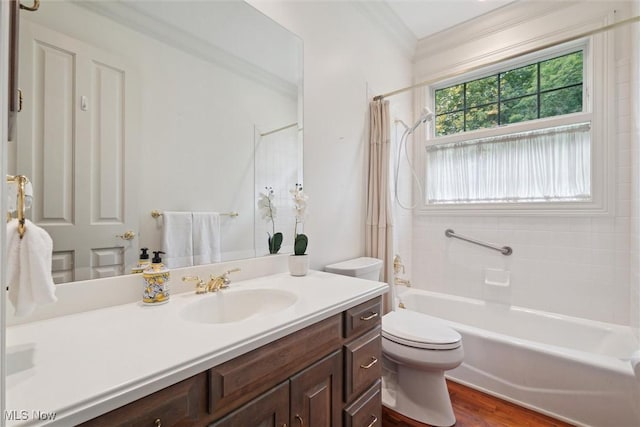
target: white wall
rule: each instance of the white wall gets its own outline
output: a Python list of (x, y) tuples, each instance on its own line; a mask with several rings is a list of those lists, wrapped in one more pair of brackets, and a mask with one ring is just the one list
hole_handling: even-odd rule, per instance
[[(309, 197), (309, 214), (304, 231), (310, 238), (309, 251), (312, 268), (321, 268), (329, 263), (364, 255), (364, 228), (366, 199), (368, 103), (372, 96), (412, 84), (412, 71), (410, 58), (383, 29), (383, 25), (376, 25), (362, 6), (355, 2), (311, 2), (265, 1), (253, 0), (253, 5), (301, 37), (304, 43), (304, 165), (305, 189)], [(399, 114), (405, 114), (409, 109), (405, 98), (391, 99), (392, 108), (398, 104)]]
[[(631, 240), (631, 171), (638, 168), (636, 144), (634, 164), (631, 160), (630, 141), (630, 49), (628, 28), (608, 35), (615, 38), (614, 70), (615, 90), (612, 107), (616, 109), (613, 143), (616, 159), (613, 164), (616, 197), (613, 215), (572, 217), (523, 215), (515, 216), (497, 215), (469, 216), (415, 215), (413, 226), (413, 283), (419, 288), (482, 299), (488, 297), (488, 289), (483, 288), (485, 268), (505, 269), (511, 271), (511, 288), (502, 296), (515, 305), (592, 319), (629, 325), (633, 317), (637, 325), (638, 312), (638, 283), (636, 266), (634, 280), (630, 280), (630, 246), (632, 241), (637, 254), (637, 230)], [(522, 2), (499, 10), (482, 18), (483, 25), (468, 24), (419, 42), (415, 71), (418, 80), (461, 68), (466, 64), (479, 64), (504, 54), (511, 46), (530, 47), (562, 34), (577, 34), (599, 25), (618, 8), (615, 19), (622, 19), (628, 12), (628, 2), (589, 2), (589, 6), (569, 3), (554, 4), (538, 2)], [(513, 246), (514, 254), (507, 257), (480, 247), (444, 237), (445, 228), (483, 240)], [(639, 199), (636, 187), (634, 199)]]
[[(137, 182), (128, 182), (129, 189), (138, 193), (139, 223), (139, 246), (159, 250), (162, 220), (150, 217), (151, 210), (240, 212), (237, 218), (221, 217), (222, 260), (254, 257), (254, 126), (258, 133), (273, 130), (297, 121), (297, 95), (246, 77), (209, 60), (181, 50), (83, 8), (67, 2), (54, 2), (35, 14), (23, 14), (23, 19), (27, 19), (122, 57), (130, 65), (136, 82), (128, 87), (137, 95), (139, 108), (129, 119), (135, 118), (140, 132), (134, 143), (139, 144), (137, 158), (125, 160), (136, 162), (139, 178)], [(295, 176), (298, 169), (295, 161), (287, 165)], [(288, 188), (275, 188), (288, 196)], [(270, 137), (277, 143), (278, 134)]]

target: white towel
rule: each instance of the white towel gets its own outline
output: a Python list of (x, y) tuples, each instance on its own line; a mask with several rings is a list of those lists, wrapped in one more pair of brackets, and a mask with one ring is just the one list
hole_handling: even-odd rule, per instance
[(221, 261), (220, 238), (220, 214), (213, 212), (193, 212), (193, 243), (194, 265), (208, 264)]
[(162, 251), (165, 252), (163, 263), (169, 268), (176, 268), (189, 266), (193, 266), (192, 220), (192, 216), (191, 212), (168, 212), (164, 211), (163, 218)]
[(55, 287), (51, 273), (53, 241), (45, 230), (26, 220), (25, 225), (26, 230), (22, 239), (20, 239), (18, 228), (18, 220), (14, 219), (7, 224), (7, 278), (9, 289), (9, 298), (15, 309), (15, 316), (28, 316), (33, 312), (37, 305), (56, 302)]

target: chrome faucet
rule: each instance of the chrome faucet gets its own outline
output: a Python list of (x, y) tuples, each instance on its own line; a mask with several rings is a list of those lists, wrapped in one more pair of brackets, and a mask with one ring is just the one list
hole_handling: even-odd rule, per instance
[(236, 268), (224, 272), (221, 276), (210, 275), (209, 281), (205, 283), (199, 276), (184, 276), (181, 281), (192, 281), (196, 282), (196, 294), (204, 294), (210, 292), (216, 292), (220, 290), (228, 287), (231, 282), (229, 275), (230, 273), (240, 271), (240, 268)]

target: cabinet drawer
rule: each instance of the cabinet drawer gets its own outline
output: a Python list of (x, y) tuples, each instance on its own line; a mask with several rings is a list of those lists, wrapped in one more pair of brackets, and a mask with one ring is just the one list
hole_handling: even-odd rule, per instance
[(344, 338), (350, 338), (356, 336), (381, 324), (382, 310), (381, 297), (377, 297), (366, 302), (353, 307), (345, 312), (345, 325)]
[(381, 377), (382, 371), (382, 364), (380, 327), (376, 327), (374, 330), (360, 337), (345, 345), (345, 402), (349, 402), (359, 394), (370, 387), (373, 383)]
[(379, 379), (373, 386), (352, 404), (345, 408), (344, 413), (344, 427), (380, 427), (382, 424), (381, 382)]
[(274, 342), (233, 359), (209, 370), (210, 386), (209, 412), (217, 418), (240, 406), (293, 375), (333, 351), (340, 349), (342, 341), (341, 334), (342, 326), (341, 315), (338, 314), (278, 340)]
[(289, 383), (285, 382), (276, 387), (212, 424), (208, 427), (228, 427), (251, 426), (266, 426), (270, 425), (279, 426), (286, 426), (289, 420)]
[(206, 412), (206, 372), (195, 376), (140, 399), (82, 424), (83, 427), (119, 427), (148, 426), (152, 427), (157, 425), (170, 426), (193, 426)]

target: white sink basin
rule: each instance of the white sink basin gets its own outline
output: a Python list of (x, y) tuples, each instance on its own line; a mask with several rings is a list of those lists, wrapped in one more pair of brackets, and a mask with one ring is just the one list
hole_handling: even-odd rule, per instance
[(255, 315), (264, 315), (281, 311), (293, 305), (297, 300), (297, 296), (292, 292), (275, 289), (250, 289), (252, 290), (226, 291), (221, 291), (201, 297), (196, 301), (192, 302), (182, 309), (180, 314), (183, 319), (195, 322), (215, 324), (239, 322)]

